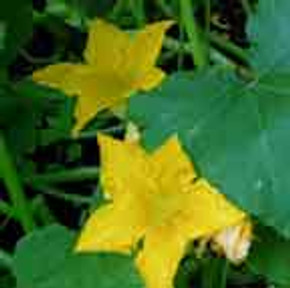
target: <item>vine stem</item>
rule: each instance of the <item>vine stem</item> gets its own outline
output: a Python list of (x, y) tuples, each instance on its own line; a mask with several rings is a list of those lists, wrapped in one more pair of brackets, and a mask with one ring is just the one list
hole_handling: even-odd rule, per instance
[(172, 9), (171, 5), (168, 4), (166, 0), (157, 0), (156, 3), (157, 4), (164, 14), (166, 16), (170, 18), (174, 17), (174, 13)]
[(193, 15), (194, 11), (193, 6), (191, 0), (180, 0), (180, 7), (182, 23), (184, 25), (185, 31), (189, 39), (189, 42), (191, 46), (191, 52), (192, 58), (195, 64), (198, 68), (202, 68), (205, 67), (208, 63), (208, 59), (207, 54), (204, 48), (204, 43), (202, 43), (202, 38), (201, 40), (200, 34)]
[(251, 14), (252, 10), (251, 11), (251, 6), (248, 0), (241, 0), (241, 3), (245, 12), (248, 16)]
[[(246, 52), (241, 48), (223, 37), (218, 35), (217, 33), (211, 32), (209, 36), (209, 39), (210, 43), (218, 49), (227, 53), (236, 59), (237, 59), (245, 65), (249, 64), (248, 63), (248, 56)], [(182, 43), (175, 39), (174, 38), (166, 37), (165, 41), (164, 42), (164, 46), (168, 49), (172, 50), (177, 53), (181, 50), (183, 53), (187, 53), (187, 54), (191, 53), (192, 49), (191, 50), (191, 45), (187, 42)]]
[(56, 188), (45, 185), (35, 185), (35, 189), (39, 190), (42, 193), (46, 195), (48, 195), (57, 199), (59, 199), (70, 202), (80, 205), (88, 205), (92, 204), (93, 200), (93, 198), (84, 196), (67, 194), (61, 190)]
[(99, 174), (99, 168), (97, 167), (82, 167), (80, 168), (75, 168), (75, 169), (52, 172), (41, 174), (32, 175), (25, 178), (25, 182), (33, 186), (33, 184), (39, 185), (42, 184), (52, 184), (68, 182), (74, 182), (86, 180), (95, 180), (97, 181)]
[(229, 265), (229, 262), (226, 258), (222, 271), (220, 284), (220, 288), (226, 288), (227, 286), (227, 277)]
[(13, 266), (13, 258), (10, 254), (3, 250), (0, 250), (0, 263), (5, 265), (8, 268), (12, 268)]
[(144, 10), (145, 6), (144, 0), (129, 0), (129, 5), (128, 5), (131, 9), (133, 15), (136, 21), (136, 24), (140, 27), (144, 26), (144, 25), (146, 22), (146, 15)]
[(0, 131), (0, 176), (2, 176), (3, 181), (8, 193), (10, 198), (17, 217), (21, 224), (25, 233), (31, 232), (35, 226), (34, 220), (31, 212), (20, 180), (15, 166), (8, 150), (7, 146), (5, 142), (4, 136)]

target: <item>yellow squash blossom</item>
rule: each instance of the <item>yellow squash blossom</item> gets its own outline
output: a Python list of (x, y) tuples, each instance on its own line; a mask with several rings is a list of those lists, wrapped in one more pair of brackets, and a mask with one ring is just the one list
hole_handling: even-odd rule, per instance
[(110, 196), (111, 202), (97, 209), (90, 217), (81, 234), (76, 247), (76, 251), (112, 251), (126, 253), (130, 253), (135, 246), (142, 241), (143, 245), (136, 257), (136, 264), (148, 288), (173, 288), (173, 280), (180, 261), (184, 254), (187, 244), (192, 240), (212, 235), (225, 228), (238, 224), (246, 218), (245, 213), (240, 210), (233, 205), (204, 179), (198, 178), (191, 162), (180, 145), (177, 137), (173, 137), (152, 154), (145, 152), (136, 142), (115, 140), (110, 137), (99, 135), (99, 142), (101, 151), (102, 171), (102, 182), (106, 193)]
[(137, 32), (134, 36), (122, 31), (115, 26), (99, 19), (92, 22), (90, 26), (88, 40), (84, 55), (85, 63), (74, 64), (72, 63), (64, 63), (52, 65), (37, 71), (33, 75), (33, 79), (38, 82), (63, 91), (68, 95), (75, 95), (79, 96), (75, 114), (76, 118), (76, 123), (75, 132), (80, 129), (99, 111), (106, 108), (110, 108), (118, 104), (128, 97), (134, 90), (146, 90), (151, 89), (160, 83), (165, 75), (162, 70), (154, 66), (160, 51), (165, 31), (172, 25), (172, 21), (163, 21), (147, 25), (143, 30)]

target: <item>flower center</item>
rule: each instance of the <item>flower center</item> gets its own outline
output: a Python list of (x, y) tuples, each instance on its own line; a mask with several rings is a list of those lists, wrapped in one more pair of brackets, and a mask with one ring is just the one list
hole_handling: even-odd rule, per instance
[(152, 211), (151, 215), (152, 219), (152, 225), (157, 226), (167, 224), (173, 221), (176, 216), (181, 213), (182, 209), (181, 200), (178, 194), (176, 193), (169, 193), (163, 192), (165, 193), (159, 193), (153, 197), (152, 202)]

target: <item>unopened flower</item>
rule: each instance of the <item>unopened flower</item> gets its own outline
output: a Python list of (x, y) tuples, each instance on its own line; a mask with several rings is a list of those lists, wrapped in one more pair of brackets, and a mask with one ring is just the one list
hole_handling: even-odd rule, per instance
[(141, 138), (141, 134), (138, 126), (132, 122), (129, 122), (126, 127), (126, 129), (125, 138), (127, 142), (134, 142), (138, 143), (139, 142)]
[(249, 219), (245, 219), (237, 224), (233, 226), (228, 227), (216, 234), (212, 239), (217, 251), (225, 255), (227, 259), (234, 263), (238, 264), (242, 262), (247, 256), (249, 252), (252, 240), (252, 225)]

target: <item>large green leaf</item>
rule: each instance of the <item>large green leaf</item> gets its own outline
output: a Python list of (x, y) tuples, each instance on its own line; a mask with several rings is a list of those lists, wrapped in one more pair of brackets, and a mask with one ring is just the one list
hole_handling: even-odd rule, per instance
[(139, 288), (144, 287), (142, 282), (137, 272), (132, 258), (128, 256), (117, 254), (100, 253), (96, 254), (77, 254), (73, 252), (74, 234), (65, 228), (57, 225), (53, 225), (24, 238), (18, 245), (16, 250), (14, 263), (18, 286), (18, 288), (81, 288), (91, 288), (95, 287), (102, 288), (113, 288), (117, 287), (130, 288)]
[(283, 238), (278, 235), (271, 229), (267, 227), (259, 227), (255, 232), (256, 234), (248, 261), (249, 266), (255, 273), (265, 275), (270, 282), (281, 285), (285, 285), (285, 287), (289, 287), (290, 283), (290, 275), (289, 271), (290, 263), (290, 241)]
[(252, 63), (261, 72), (273, 72), (278, 68), (284, 67), (289, 68), (290, 62), (289, 54), (290, 50), (290, 32), (288, 28), (289, 24), (289, 20), (290, 2), (287, 0), (266, 0), (268, 1), (259, 0), (258, 12), (250, 18), (248, 29), (248, 32), (252, 40), (252, 44), (251, 55), (253, 56)]
[(1, 1), (0, 8), (0, 67), (5, 66), (11, 63), (14, 59), (17, 54), (19, 49), (27, 40), (31, 33), (32, 29), (32, 0), (10, 0), (8, 1)]
[(63, 226), (53, 225), (49, 227), (38, 231), (26, 237), (19, 242), (17, 246), (14, 259), (15, 273), (17, 277), (18, 287), (38, 287), (37, 285), (43, 281), (48, 280), (49, 276), (53, 274), (59, 268), (65, 263), (67, 254), (68, 254), (72, 246), (72, 242), (74, 238), (74, 234)]
[[(246, 83), (238, 80), (230, 73), (220, 71), (202, 72), (191, 78), (180, 75), (174, 75), (160, 88), (147, 95), (133, 98), (130, 104), (130, 117), (144, 127), (144, 144), (150, 148), (158, 145), (172, 133), (178, 133), (182, 141), (205, 177), (220, 188), (226, 194), (243, 208), (256, 215), (268, 225), (273, 226), (286, 236), (290, 238), (290, 172), (288, 150), (290, 146), (290, 78), (287, 65), (274, 67), (269, 62), (265, 62), (265, 66), (253, 81)], [(255, 25), (262, 25), (266, 17), (277, 29), (286, 29), (281, 26), (279, 11), (287, 5), (284, 0), (264, 1), (259, 8)], [(262, 60), (268, 52), (267, 47), (263, 51), (261, 39), (266, 39), (265, 31), (261, 30), (261, 34), (256, 41), (257, 52), (254, 58), (256, 67), (262, 66)], [(273, 57), (279, 60), (274, 61), (275, 65), (279, 65), (281, 52), (276, 54), (272, 51)], [(272, 12), (270, 3), (274, 4), (278, 11)], [(278, 40), (283, 42), (283, 37), (279, 35)], [(273, 37), (269, 33), (268, 41)], [(284, 64), (289, 60), (286, 56)]]

